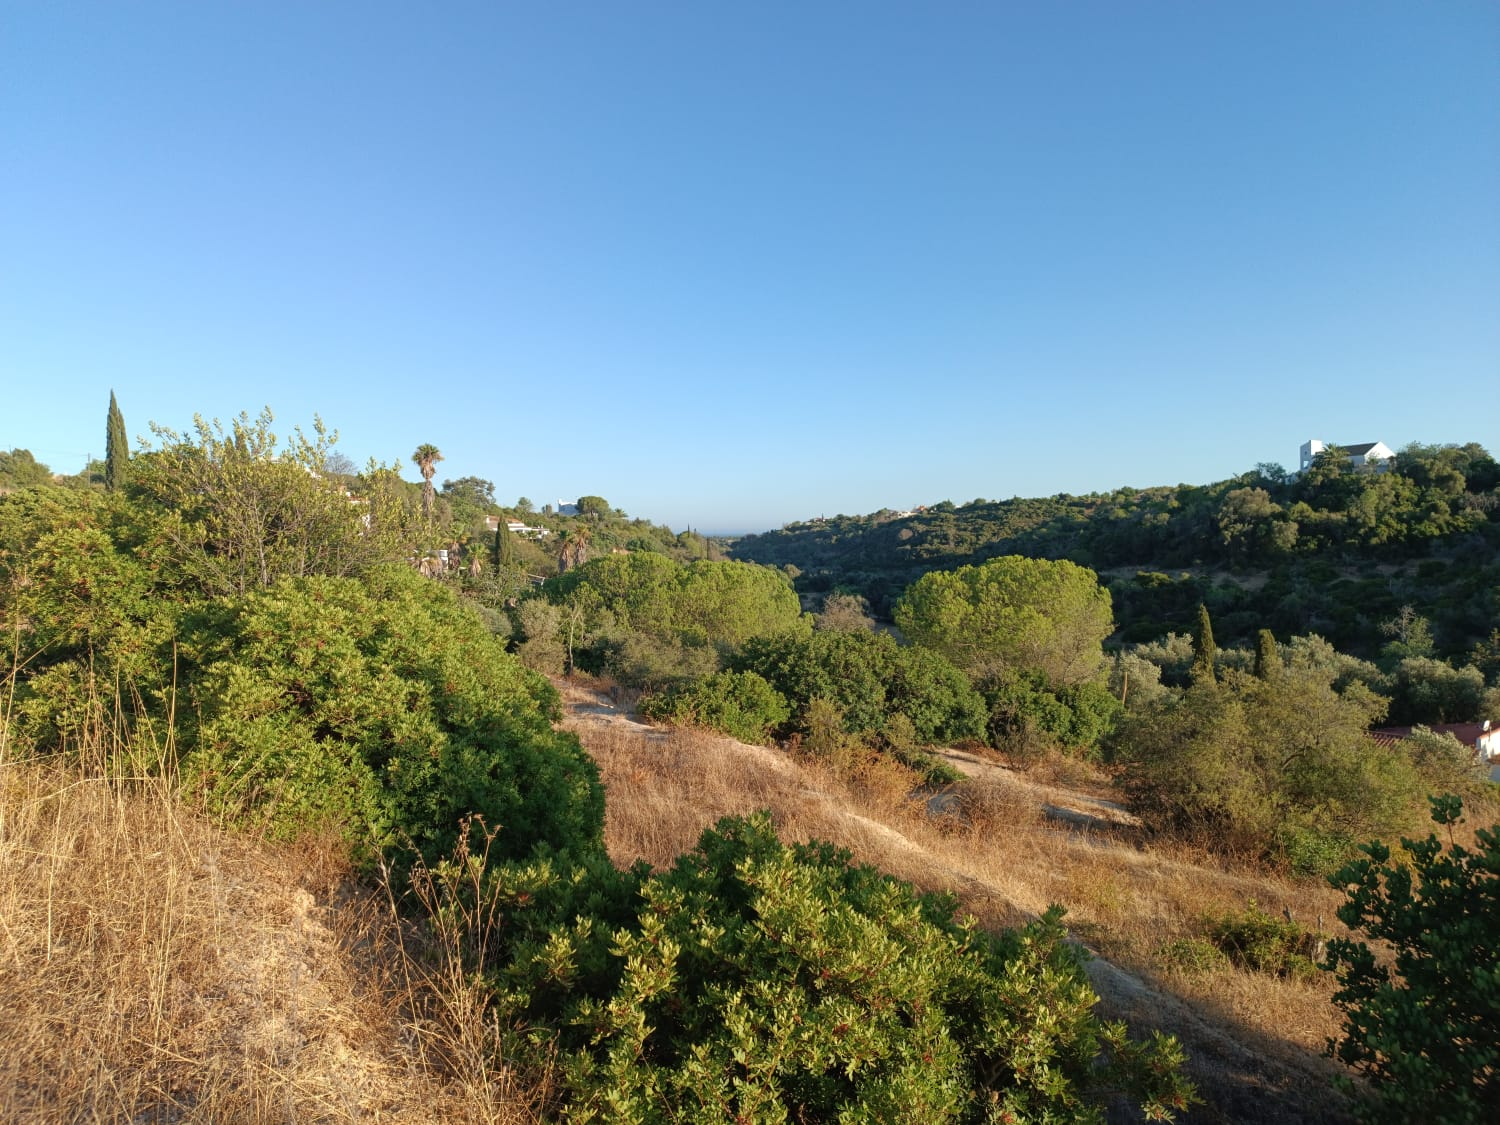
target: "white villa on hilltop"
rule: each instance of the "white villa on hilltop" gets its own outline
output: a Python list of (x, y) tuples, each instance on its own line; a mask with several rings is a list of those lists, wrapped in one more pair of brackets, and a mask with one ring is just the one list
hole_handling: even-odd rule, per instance
[[(1395, 453), (1381, 441), (1338, 446), (1352, 465), (1357, 466), (1374, 465), (1379, 462), (1389, 461)], [(1300, 451), (1299, 472), (1306, 471), (1312, 464), (1316, 456), (1330, 447), (1318, 439), (1311, 439), (1301, 446)]]

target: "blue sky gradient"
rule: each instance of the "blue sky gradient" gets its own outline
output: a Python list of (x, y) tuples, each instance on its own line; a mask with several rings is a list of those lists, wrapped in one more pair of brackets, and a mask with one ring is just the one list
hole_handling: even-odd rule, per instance
[(320, 412), (355, 461), (403, 459), (422, 441), (444, 450), (440, 476), (478, 475), (539, 503), (596, 492), (636, 516), (712, 531), (756, 530), (807, 517), (926, 503), (1218, 480), (1271, 460), (1293, 465), (1301, 441), (1479, 442), (1500, 453), (1500, 8), (1491, 2), (1022, 3), (14, 3), (0, 1), (0, 448), (25, 447), (62, 472), (102, 453), (109, 389), (116, 391), (131, 433), (269, 406), (288, 429)]

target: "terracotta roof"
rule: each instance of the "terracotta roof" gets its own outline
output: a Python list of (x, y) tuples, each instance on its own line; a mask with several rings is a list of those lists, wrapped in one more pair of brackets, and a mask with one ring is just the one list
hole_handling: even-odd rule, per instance
[[(1488, 725), (1483, 723), (1460, 723), (1456, 724), (1431, 724), (1427, 728), (1436, 734), (1449, 733), (1466, 746), (1475, 747), (1481, 737), (1486, 731)], [(1370, 736), (1379, 742), (1390, 744), (1409, 737), (1415, 728), (1411, 726), (1401, 726), (1374, 729), (1369, 732)]]

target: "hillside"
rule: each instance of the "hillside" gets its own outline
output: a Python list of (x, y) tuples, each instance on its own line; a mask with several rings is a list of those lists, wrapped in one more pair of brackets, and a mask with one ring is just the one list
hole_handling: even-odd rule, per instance
[(598, 763), (610, 794), (605, 838), (614, 862), (668, 864), (720, 816), (770, 808), (783, 839), (827, 839), (851, 850), (855, 857), (931, 890), (951, 891), (986, 928), (1002, 929), (1035, 918), (1053, 901), (1064, 906), (1073, 935), (1094, 953), (1088, 972), (1105, 1014), (1130, 1021), (1141, 1032), (1160, 1027), (1180, 1037), (1189, 1052), (1188, 1070), (1206, 1103), (1178, 1119), (1189, 1122), (1330, 1122), (1346, 1120), (1328, 1085), (1335, 1068), (1321, 1053), (1324, 1039), (1337, 1033), (1338, 1014), (1329, 1001), (1333, 982), (1318, 977), (1293, 979), (1222, 966), (1201, 971), (1179, 969), (1164, 952), (1176, 941), (1202, 935), (1207, 917), (1242, 912), (1250, 902), (1341, 930), (1332, 914), (1339, 897), (1325, 885), (1284, 881), (1256, 869), (1224, 864), (1201, 852), (1148, 842), (1115, 803), (1103, 777), (1064, 762), (1049, 782), (1043, 770), (1024, 775), (972, 754), (948, 752), (970, 777), (942, 802), (906, 792), (896, 776), (873, 769), (843, 775), (810, 759), (701, 732), (647, 727), (588, 687), (564, 685), (566, 721)]
[(284, 846), (223, 830), (163, 784), (88, 778), (50, 767), (4, 760), (0, 783), (0, 1118), (8, 1122), (335, 1122), (376, 1120), (409, 1125), (481, 1120), (507, 1125), (527, 1123), (529, 1094), (456, 1039), (441, 990), (429, 986), (436, 958), (423, 957), (377, 888), (357, 879), (337, 839), (310, 835)]
[[(1117, 619), (1093, 571), (1065, 560), (1011, 556), (921, 576), (895, 611), (901, 635), (875, 629), (858, 597), (830, 598), (806, 614), (787, 569), (626, 546), (586, 557), (628, 526), (597, 497), (557, 524), (558, 574), (533, 586), (507, 539), (440, 548), (463, 522), (377, 468), (363, 497), (323, 473), (327, 445), (305, 442), (279, 456), (267, 421), (242, 418), (136, 456), (116, 491), (38, 486), (0, 498), (0, 613), (15, 655), (0, 689), (0, 840), (9, 1058), (39, 1060), (0, 1081), (3, 1105), (40, 1120), (270, 1118), (674, 1117), (839, 1120), (855, 1109), (881, 1120), (1076, 1119), (1188, 1112), (1195, 1080), (1208, 1101), (1190, 1120), (1338, 1120), (1342, 1107), (1302, 1095), (1335, 1072), (1318, 1051), (1340, 1029), (1330, 976), (1317, 970), (1339, 901), (1323, 881), (1367, 841), (1419, 830), (1429, 793), (1460, 792), (1480, 818), (1494, 813), (1472, 752), (1447, 735), (1371, 742), (1376, 715), (1468, 717), (1497, 703), (1482, 668), (1433, 661), (1426, 622), (1411, 609), (1377, 668), (1308, 635), (1219, 649), (1205, 610), (1192, 636), (1105, 655)], [(1255, 550), (1290, 553), (1317, 519), (1312, 486), (1421, 498), (1415, 464), (1368, 476), (1334, 467), (1288, 483), (1283, 505), (1262, 488), (1228, 489), (1213, 518), (1222, 537), (1247, 504), (1273, 529)], [(1487, 457), (1449, 475), (1447, 544), (1488, 541)], [(1238, 589), (1263, 592), (1248, 550), (1226, 563)], [(1362, 549), (1345, 515), (1344, 558)], [(647, 729), (615, 704), (669, 725)]]
[(1500, 615), (1500, 468), (1485, 449), (1473, 445), (1410, 447), (1396, 455), (1386, 472), (1356, 469), (1331, 449), (1301, 476), (1270, 466), (1208, 485), (1118, 489), (1107, 493), (936, 504), (913, 513), (882, 512), (809, 521), (735, 541), (729, 551), (734, 558), (796, 569), (798, 589), (809, 594), (840, 588), (865, 595), (877, 612), (885, 615), (907, 585), (930, 570), (947, 570), (1007, 554), (1069, 560), (1094, 569), (1109, 580), (1121, 641), (1142, 641), (1189, 628), (1199, 602), (1209, 605), (1222, 640), (1245, 644), (1263, 627), (1282, 635), (1317, 631), (1343, 650), (1370, 656), (1380, 645), (1379, 625), (1407, 604), (1432, 621), (1441, 654), (1460, 654), (1489, 634)]
[[(224, 832), (161, 786), (116, 785), (11, 764), (0, 792), (0, 914), (7, 927), (0, 976), (7, 1018), (0, 1026), (0, 1117), (30, 1121), (227, 1120), (529, 1123), (546, 1091), (495, 1068), (483, 1000), (465, 988), (429, 932), (398, 924), (378, 890), (356, 878), (336, 841), (310, 836), (288, 846)], [(703, 733), (649, 728), (583, 684), (564, 682), (565, 728), (576, 733), (599, 765), (610, 793), (605, 840), (614, 863), (667, 866), (721, 816), (768, 808), (785, 840), (826, 839), (928, 890), (950, 890), (985, 927), (998, 930), (1036, 918), (1053, 900), (1066, 906), (1073, 935), (1096, 953), (1088, 972), (1105, 1014), (1179, 1035), (1205, 1103), (1179, 1121), (1342, 1122), (1326, 1087), (1333, 1066), (1319, 1055), (1322, 1039), (1337, 1030), (1327, 984), (1222, 968), (1197, 975), (1173, 970), (1158, 953), (1170, 940), (1200, 931), (1205, 914), (1241, 910), (1247, 901), (1332, 916), (1332, 891), (1220, 866), (1201, 855), (1142, 845), (1128, 816), (1111, 808), (1097, 777), (1074, 773), (1021, 775), (972, 754), (953, 754), (972, 780), (947, 803), (910, 795), (898, 774), (841, 775), (804, 758)]]

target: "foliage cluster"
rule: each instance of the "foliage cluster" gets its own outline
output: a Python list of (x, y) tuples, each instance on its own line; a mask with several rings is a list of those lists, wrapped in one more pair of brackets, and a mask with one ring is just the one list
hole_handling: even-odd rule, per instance
[(785, 723), (792, 713), (786, 698), (756, 673), (747, 671), (728, 671), (715, 673), (700, 679), (681, 682), (661, 692), (643, 698), (638, 709), (644, 717), (659, 722), (712, 729), (744, 742), (755, 744), (765, 742), (772, 731)]
[(1132, 805), (1150, 824), (1182, 830), (1247, 854), (1283, 859), (1324, 872), (1346, 854), (1357, 839), (1399, 831), (1410, 822), (1414, 803), (1425, 789), (1412, 758), (1397, 748), (1373, 744), (1364, 732), (1384, 712), (1385, 702), (1357, 683), (1340, 693), (1326, 674), (1290, 671), (1269, 681), (1231, 670), (1217, 684), (1208, 680), (1162, 696), (1129, 713), (1111, 739), (1109, 747)]
[[(1383, 642), (1378, 625), (1407, 603), (1433, 622), (1439, 655), (1458, 655), (1489, 634), (1500, 615), (1500, 467), (1484, 449), (1472, 443), (1460, 446), (1409, 446), (1383, 472), (1355, 469), (1332, 448), (1306, 473), (1294, 477), (1273, 464), (1212, 485), (1117, 489), (1113, 492), (936, 505), (915, 513), (881, 512), (811, 521), (740, 539), (732, 546), (732, 556), (777, 566), (796, 566), (805, 593), (837, 587), (865, 595), (878, 614), (889, 615), (898, 595), (928, 571), (949, 571), (1009, 554), (1061, 559), (1115, 574), (1110, 587), (1124, 640), (1147, 641), (1169, 629), (1190, 630), (1200, 602), (1213, 613), (1221, 644), (1252, 644), (1256, 630), (1268, 626), (1282, 635), (1313, 629), (1346, 650), (1373, 657)], [(1250, 583), (1212, 571), (1260, 571), (1267, 581)]]
[(1384, 722), (1393, 727), (1500, 719), (1500, 681), (1489, 687), (1480, 669), (1473, 664), (1457, 667), (1446, 661), (1420, 656), (1387, 656), (1378, 664), (1336, 650), (1328, 641), (1314, 633), (1292, 637), (1284, 644), (1277, 643), (1269, 630), (1259, 630), (1255, 648), (1216, 648), (1205, 666), (1198, 656), (1200, 641), (1172, 631), (1159, 640), (1126, 646), (1115, 655), (1110, 682), (1115, 693), (1127, 694), (1132, 706), (1145, 703), (1139, 689), (1154, 697), (1160, 694), (1156, 684), (1180, 687), (1201, 678), (1207, 666), (1217, 677), (1235, 671), (1270, 680), (1286, 671), (1296, 676), (1311, 675), (1328, 679), (1339, 692), (1357, 682), (1388, 702)]
[(1072, 686), (1095, 679), (1103, 662), (1102, 642), (1114, 629), (1110, 596), (1088, 569), (1063, 561), (1007, 556), (980, 565), (927, 573), (909, 587), (895, 607), (894, 620), (909, 639), (940, 652), (977, 679), (985, 681), (1019, 673), (1039, 673), (1050, 687)]
[(1216, 916), (1204, 920), (1207, 940), (1236, 967), (1279, 976), (1309, 979), (1318, 973), (1318, 956), (1327, 938), (1287, 918), (1276, 918), (1252, 901), (1244, 911)]
[[(551, 730), (558, 703), (550, 686), (521, 666), (450, 591), (389, 560), (403, 556), (403, 523), (376, 503), (358, 504), (320, 471), (334, 438), (319, 427), (282, 454), (265, 415), (222, 426), (198, 421), (193, 439), (157, 429), (164, 447), (134, 457), (124, 491), (109, 493), (42, 488), (0, 496), (0, 615), (11, 627), (19, 665), (8, 737), (22, 754), (75, 753), (90, 729), (115, 728), (127, 746), (129, 731), (173, 729), (171, 768), (187, 779), (206, 806), (230, 820), (282, 835), (330, 825), (364, 848), (410, 844), (431, 854), (448, 849), (459, 815), (472, 810), (507, 826), (516, 849), (599, 846), (603, 799), (594, 768), (573, 738)], [(141, 769), (141, 762), (85, 763), (92, 768)]]
[(681, 638), (685, 644), (710, 645), (724, 652), (753, 637), (803, 626), (799, 600), (782, 572), (746, 563), (698, 561), (683, 565), (651, 551), (604, 556), (549, 582), (544, 590), (551, 601), (584, 605), (591, 630), (613, 627), (656, 636)]
[(590, 671), (607, 672), (632, 687), (658, 688), (719, 670), (724, 656), (753, 637), (788, 631), (807, 631), (810, 625), (801, 613), (799, 600), (782, 572), (745, 563), (701, 560), (683, 564), (656, 552), (636, 551), (600, 557), (548, 581), (541, 593), (558, 611), (553, 635), (565, 641), (569, 660)]
[(47, 465), (37, 461), (29, 449), (16, 448), (9, 451), (0, 450), (0, 492), (17, 489), (34, 487), (52, 483), (52, 474)]
[(1166, 1118), (1193, 1098), (1179, 1073), (1180, 1049), (1167, 1037), (1132, 1042), (1123, 1025), (1098, 1021), (1077, 948), (1066, 943), (1057, 909), (1022, 930), (991, 937), (953, 919), (955, 902), (947, 896), (921, 895), (825, 844), (782, 846), (764, 814), (722, 821), (668, 871), (617, 872), (545, 862), (497, 867), (475, 878), (473, 856), (436, 874), (457, 899), (476, 886), (486, 906), (465, 913), (493, 918), (487, 953), (502, 1013), (534, 1031), (518, 1053), (555, 1052), (565, 1078), (565, 1121), (940, 1121), (1103, 1120), (1102, 1105), (1117, 1091), (1128, 1095), (1151, 1118)]
[(1333, 1000), (1346, 1012), (1343, 1036), (1329, 1045), (1331, 1053), (1369, 1078), (1371, 1096), (1355, 1102), (1361, 1120), (1393, 1124), (1421, 1119), (1477, 1125), (1494, 1120), (1500, 1111), (1500, 928), (1500, 828), (1476, 830), (1477, 850), (1454, 844), (1450, 833), (1463, 812), (1460, 799), (1449, 796), (1432, 799), (1432, 819), (1450, 831), (1446, 847), (1433, 833), (1420, 841), (1401, 839), (1401, 857), (1380, 842), (1362, 846), (1363, 855), (1329, 878), (1348, 898), (1337, 914), (1346, 925), (1392, 950), (1393, 960), (1382, 957), (1363, 940), (1335, 939), (1328, 948), (1341, 985)]
[[(918, 743), (931, 744), (983, 738), (986, 706), (965, 675), (938, 653), (919, 647), (899, 645), (890, 634), (818, 630), (810, 633), (786, 633), (751, 640), (729, 659), (732, 667), (760, 675), (790, 702), (794, 711), (801, 716), (814, 698), (828, 701), (840, 710), (845, 732), (870, 736), (885, 735), (894, 716), (905, 716)], [(789, 729), (807, 731), (801, 721)]]
[(411, 844), (428, 856), (451, 851), (456, 824), (469, 812), (506, 827), (504, 842), (513, 855), (528, 855), (536, 847), (588, 850), (602, 846), (603, 796), (595, 768), (574, 737), (551, 728), (561, 711), (553, 688), (510, 656), (477, 617), (444, 589), (397, 565), (371, 571), (362, 582), (333, 578), (284, 579), (259, 592), (214, 603), (187, 622), (181, 648), (192, 711), (181, 769), (208, 809), (283, 837), (329, 821), (362, 844), (384, 850)]

